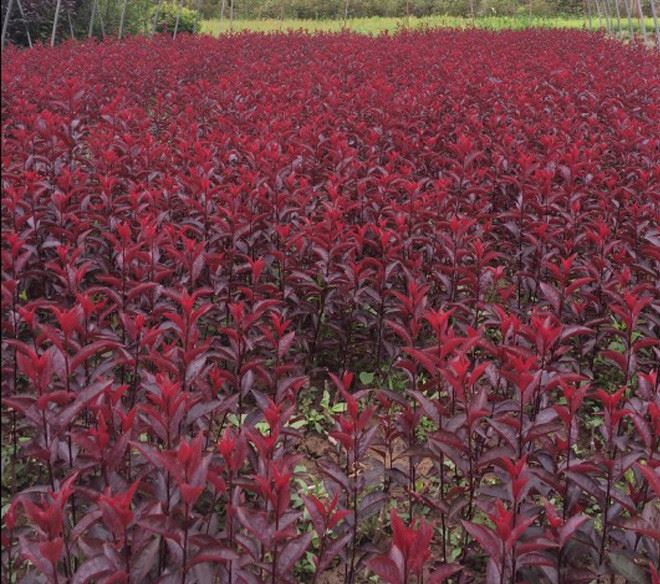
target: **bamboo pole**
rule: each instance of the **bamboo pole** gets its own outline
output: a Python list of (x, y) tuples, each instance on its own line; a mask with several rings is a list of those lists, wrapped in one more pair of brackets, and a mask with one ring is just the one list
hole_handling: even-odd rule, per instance
[(643, 10), (642, 9), (641, 0), (637, 0), (638, 17), (639, 17), (641, 31), (644, 44), (648, 43), (647, 42), (647, 35), (645, 23)]
[(7, 34), (9, 21), (10, 19), (13, 6), (13, 0), (9, 0), (4, 20), (2, 26), (2, 30), (0, 42), (0, 46), (4, 47)]
[(589, 29), (591, 33), (593, 30), (592, 13), (591, 4), (591, 0), (586, 0), (587, 10)]
[(75, 36), (74, 29), (71, 17), (70, 11), (67, 9), (66, 13), (67, 13), (68, 24), (69, 24), (70, 37), (75, 40)]
[(609, 36), (612, 32), (612, 29), (610, 16), (609, 9), (609, 0), (603, 0), (603, 10), (605, 18), (606, 27), (606, 31)]
[(124, 27), (126, 10), (127, 6), (127, 0), (123, 0), (122, 8), (120, 18), (120, 23), (119, 27), (118, 38), (121, 39), (123, 35), (123, 31)]
[[(111, 19), (111, 7), (113, 3), (110, 0), (106, 0), (105, 4), (106, 8), (105, 13), (105, 22), (108, 22), (110, 25)], [(111, 33), (110, 29), (108, 32)]]
[(617, 23), (618, 36), (622, 38), (622, 29), (621, 14), (620, 9), (619, 0), (614, 0), (614, 1)]
[(90, 17), (88, 29), (88, 38), (91, 38), (93, 34), (93, 30), (94, 20), (96, 9), (96, 0), (92, 0), (91, 7)]
[(633, 41), (635, 36), (634, 31), (632, 20), (631, 8), (630, 4), (630, 0), (623, 0), (626, 12), (628, 24), (630, 39), (631, 43)]
[(174, 29), (173, 34), (173, 40), (175, 40), (178, 32), (178, 30), (182, 8), (182, 4), (183, 0), (179, 0)]
[(20, 14), (23, 21), (26, 33), (29, 48), (33, 48), (33, 45), (27, 19), (22, 5), (21, 0), (17, 0), (17, 5), (19, 9)]
[(599, 0), (594, 0), (594, 1), (596, 8), (597, 15), (598, 21), (598, 30), (601, 30), (603, 27), (603, 23), (601, 10), (599, 2)]
[(654, 24), (655, 38), (656, 49), (660, 52), (660, 28), (658, 20), (657, 11), (655, 5), (655, 0), (651, 0), (650, 3), (653, 20)]
[(193, 24), (193, 33), (196, 33), (195, 34), (199, 32), (197, 28), (199, 23), (198, 17), (199, 19), (201, 16), (201, 1), (203, 0), (197, 0), (196, 5), (197, 16), (196, 17)]
[(61, 8), (61, 0), (57, 0), (56, 8), (54, 17), (53, 22), (50, 45), (52, 48), (55, 44), (55, 41), (58, 21)]
[(104, 40), (106, 36), (105, 27), (105, 26), (103, 17), (100, 5), (99, 5), (97, 1), (98, 17), (98, 19), (101, 30), (101, 35)]
[(230, 7), (229, 5), (230, 11), (230, 31), (233, 31), (234, 11), (234, 0), (230, 0)]
[(162, 3), (162, 0), (158, 0), (154, 17), (152, 29), (152, 35), (156, 32), (158, 24), (158, 20), (160, 15), (160, 11)]

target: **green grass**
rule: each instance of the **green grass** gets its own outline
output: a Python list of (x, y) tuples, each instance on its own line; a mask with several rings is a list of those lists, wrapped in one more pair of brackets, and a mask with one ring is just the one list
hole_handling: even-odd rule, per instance
[[(470, 18), (439, 16), (420, 18), (412, 17), (408, 20), (404, 18), (379, 17), (348, 19), (345, 27), (354, 32), (366, 34), (392, 33), (404, 28), (453, 28), (464, 29), (473, 26)], [(475, 26), (490, 30), (537, 28), (557, 28), (588, 29), (588, 23), (584, 18), (562, 17), (533, 17), (519, 16), (515, 17), (487, 16), (476, 18)], [(344, 26), (344, 20), (324, 20), (266, 19), (260, 20), (236, 19), (233, 24), (233, 31), (273, 32), (295, 30), (303, 30), (309, 32), (340, 32)], [(215, 35), (231, 31), (229, 19), (213, 19), (202, 22), (202, 32)], [(652, 37), (653, 31), (653, 20), (647, 17), (646, 22), (647, 33)], [(593, 18), (593, 25), (595, 29), (599, 28), (599, 19)], [(627, 21), (623, 19), (622, 24), (625, 33), (628, 29)], [(601, 21), (600, 29), (605, 30), (605, 22)], [(634, 23), (635, 30), (639, 30), (639, 21)], [(616, 30), (616, 20), (612, 24)]]

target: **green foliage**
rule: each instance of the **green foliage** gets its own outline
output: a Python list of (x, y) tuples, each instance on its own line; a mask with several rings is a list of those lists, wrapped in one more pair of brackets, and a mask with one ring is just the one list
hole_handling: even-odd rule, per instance
[(305, 428), (320, 434), (325, 434), (328, 428), (331, 428), (333, 423), (333, 416), (346, 410), (346, 404), (342, 402), (331, 404), (331, 399), (330, 392), (325, 387), (320, 401), (317, 406), (314, 402), (314, 392), (307, 393), (301, 397), (300, 406), (302, 417), (290, 425), (295, 429), (300, 429)]
[[(183, 0), (178, 32), (202, 32), (217, 34), (231, 30), (250, 30), (268, 32), (283, 30), (340, 31), (345, 25), (354, 32), (377, 34), (385, 31), (394, 32), (403, 27), (449, 27), (464, 28), (474, 25), (489, 29), (538, 27), (563, 28), (587, 28), (583, 0)], [(93, 35), (98, 38), (114, 37), (118, 34), (124, 0), (62, 0), (62, 8), (56, 33), (56, 41), (60, 42), (72, 37), (79, 39), (88, 37), (91, 12), (94, 6)], [(32, 43), (49, 43), (57, 0), (22, 0), (23, 17), (15, 1), (7, 29), (8, 42), (27, 47), (29, 34)], [(174, 32), (179, 0), (168, 0), (157, 7), (159, 0), (127, 0), (125, 7), (123, 36), (151, 32), (156, 11), (158, 15), (158, 31)], [(654, 25), (650, 12), (650, 0), (641, 0), (642, 9), (646, 16), (646, 30), (652, 32)], [(605, 20), (592, 10), (592, 27), (605, 29)], [(7, 13), (8, 0), (0, 0), (3, 16)], [(634, 18), (632, 25), (637, 34), (640, 30), (639, 19)], [(234, 19), (230, 25), (230, 15), (232, 3)], [(346, 7), (349, 19), (344, 21)]]
[[(349, 18), (390, 17), (401, 17), (407, 14), (418, 17), (434, 15), (459, 16), (469, 17), (474, 7), (475, 15), (513, 15), (527, 12), (531, 9), (536, 16), (564, 13), (581, 14), (583, 0), (347, 0), (280, 0), (234, 0), (235, 17), (239, 18), (258, 19), (268, 18), (279, 19), (342, 19), (347, 6)], [(202, 0), (201, 9), (204, 18), (218, 18), (222, 0)], [(225, 17), (228, 17), (230, 0), (225, 0)]]
[(362, 384), (366, 386), (368, 386), (372, 384), (374, 380), (375, 376), (374, 373), (370, 372), (361, 372), (359, 375), (359, 379)]
[[(93, 9), (95, 14), (91, 33), (98, 38), (113, 37), (118, 34), (123, 6), (123, 0), (62, 0), (61, 8), (55, 35), (56, 42), (61, 42), (71, 38), (79, 39), (86, 38), (89, 34), (90, 17)], [(11, 17), (8, 24), (7, 33), (8, 42), (23, 46), (28, 46), (28, 32), (32, 43), (49, 43), (52, 32), (56, 0), (22, 0), (23, 15), (21, 15), (17, 2), (13, 2)], [(144, 33), (150, 30), (150, 17), (154, 3), (153, 0), (127, 0), (125, 10), (123, 32), (124, 36)], [(7, 0), (2, 0), (2, 10), (3, 18), (7, 13)]]
[[(97, 37), (102, 37), (104, 32), (106, 36), (115, 36), (118, 32), (120, 24), (123, 1), (109, 0), (98, 0), (94, 25), (94, 32)], [(149, 29), (149, 21), (151, 0), (129, 0), (126, 4), (126, 11), (124, 21), (123, 36), (146, 33)], [(85, 2), (86, 9), (82, 15), (82, 34), (86, 33), (90, 16), (91, 2)], [(103, 20), (103, 31), (100, 25)]]
[[(180, 7), (177, 3), (171, 2), (163, 2), (158, 13), (157, 31), (173, 33), (176, 27), (177, 13), (179, 16), (179, 22), (177, 30), (178, 33), (188, 32), (193, 33), (200, 29), (201, 19), (200, 15), (197, 11), (184, 6)], [(153, 14), (155, 15), (157, 8), (153, 8)]]
[[(304, 30), (310, 32), (339, 32), (344, 26), (353, 32), (368, 34), (393, 33), (403, 28), (451, 28), (466, 29), (473, 26), (490, 30), (503, 30), (508, 29), (519, 30), (527, 28), (562, 28), (587, 30), (589, 24), (583, 15), (569, 16), (562, 15), (552, 16), (529, 16), (527, 12), (511, 16), (501, 15), (477, 16), (473, 23), (471, 18), (460, 16), (435, 15), (422, 17), (412, 16), (408, 19), (404, 17), (349, 18), (345, 23), (341, 18), (325, 19), (298, 19), (288, 18), (281, 20), (273, 18), (255, 19), (239, 19), (234, 21), (231, 27), (235, 31), (250, 30), (260, 32), (271, 32), (293, 30)], [(227, 17), (222, 21), (218, 19), (206, 20), (201, 24), (201, 32), (216, 35), (230, 31), (230, 23)], [(647, 17), (646, 22), (647, 31), (653, 29), (653, 20)], [(633, 29), (639, 34), (639, 21), (633, 21)], [(598, 28), (599, 22), (594, 18), (593, 26)], [(603, 21), (601, 29), (605, 26)]]
[[(560, 15), (584, 17), (584, 0), (234, 0), (234, 19), (260, 20), (264, 19), (283, 20), (343, 20), (345, 8), (348, 7), (348, 19), (383, 17), (388, 18), (400, 18), (407, 15), (418, 18), (433, 16), (445, 16), (471, 18), (474, 9), (474, 17), (495, 16), (547, 18)], [(198, 6), (204, 19), (220, 19), (222, 0), (201, 0)], [(642, 0), (642, 6), (646, 15), (650, 17), (650, 0)], [(229, 21), (229, 8), (232, 0), (225, 0), (224, 18)]]

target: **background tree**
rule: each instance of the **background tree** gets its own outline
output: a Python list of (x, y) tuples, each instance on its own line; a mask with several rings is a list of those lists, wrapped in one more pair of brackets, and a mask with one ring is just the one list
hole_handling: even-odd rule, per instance
[[(598, 17), (598, 26), (621, 35), (623, 28), (621, 6), (622, 1), (628, 23), (628, 34), (632, 35), (634, 27), (640, 29), (643, 38), (648, 41), (646, 24), (640, 16), (654, 17), (655, 38), (659, 37), (657, 7), (652, 0), (241, 0), (240, 5), (234, 0), (181, 0), (182, 10), (192, 11), (200, 17), (181, 14), (179, 19), (194, 22), (212, 18), (229, 19), (231, 29), (236, 18), (307, 19), (338, 19), (373, 17), (423, 17), (433, 15), (457, 16), (474, 19), (488, 15), (531, 17), (548, 17), (562, 14), (585, 18), (585, 27), (594, 28), (593, 16)], [(176, 27), (176, 10), (170, 27), (169, 18), (160, 15), (168, 1), (176, 7), (179, 0), (42, 0), (0, 0), (2, 11), (2, 41), (29, 47), (34, 42), (56, 43), (68, 38), (123, 36), (164, 30), (181, 32), (187, 28)], [(640, 22), (633, 26), (633, 18), (637, 18)], [(193, 33), (199, 30), (196, 24)]]

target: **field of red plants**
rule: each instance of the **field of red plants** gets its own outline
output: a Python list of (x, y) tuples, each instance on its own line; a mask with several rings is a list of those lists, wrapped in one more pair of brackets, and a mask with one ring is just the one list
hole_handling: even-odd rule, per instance
[(376, 36), (302, 34), (136, 39), (2, 53), (2, 564), (5, 582), (52, 583), (395, 584), (658, 583), (660, 566), (660, 398), (658, 377), (660, 308), (660, 58), (650, 51), (581, 32), (442, 32)]

